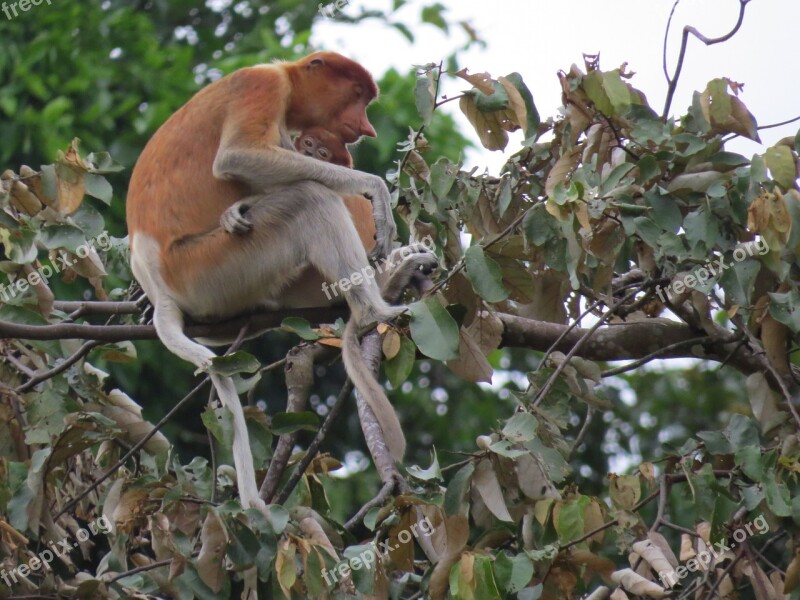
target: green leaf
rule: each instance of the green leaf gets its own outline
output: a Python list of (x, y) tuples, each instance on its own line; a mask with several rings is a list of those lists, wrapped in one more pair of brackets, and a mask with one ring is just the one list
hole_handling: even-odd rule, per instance
[[(761, 268), (761, 264), (757, 261), (753, 260), (747, 260), (743, 262), (735, 263), (725, 271), (720, 279), (720, 283), (725, 293), (726, 299), (730, 299), (730, 303), (742, 306), (748, 306), (750, 303), (750, 297), (754, 288), (756, 278)], [(730, 259), (727, 264), (730, 266)]]
[(619, 69), (603, 73), (602, 77), (603, 81), (603, 87), (609, 100), (613, 107), (616, 114), (622, 114), (632, 105), (632, 95), (630, 90), (626, 84), (622, 80)]
[(429, 72), (417, 79), (415, 90), (415, 100), (417, 109), (423, 121), (423, 126), (428, 126), (434, 111), (435, 105), (435, 83), (433, 79), (433, 74)]
[(777, 517), (789, 517), (792, 513), (792, 506), (790, 505), (791, 499), (789, 491), (785, 484), (778, 482), (775, 477), (775, 473), (771, 471), (764, 479), (763, 484), (766, 495), (767, 505)]
[(520, 591), (517, 595), (517, 600), (538, 600), (542, 597), (543, 591), (543, 584), (540, 583), (532, 587), (526, 588)]
[(535, 105), (533, 97), (529, 89), (524, 82), (522, 76), (517, 72), (513, 72), (506, 76), (506, 78), (520, 94), (525, 104), (527, 116), (527, 122), (522, 125), (526, 140), (535, 140), (538, 135), (538, 130), (541, 123), (541, 119), (538, 111)]
[(508, 94), (501, 84), (496, 81), (492, 81), (494, 92), (491, 94), (486, 94), (476, 88), (474, 89), (476, 106), (480, 112), (489, 113), (508, 109), (510, 102)]
[(688, 214), (685, 218), (683, 224), (687, 241), (692, 249), (701, 244), (703, 249), (710, 249), (716, 244), (718, 232), (717, 220), (711, 216), (708, 210), (702, 208)]
[(417, 465), (412, 466), (407, 468), (407, 472), (413, 477), (419, 480), (427, 482), (436, 480), (440, 481), (443, 480), (442, 472), (438, 460), (436, 453), (434, 448), (431, 464), (428, 469), (424, 469)]
[(505, 300), (509, 295), (502, 282), (502, 271), (496, 261), (486, 256), (481, 246), (476, 244), (470, 247), (465, 253), (466, 273), (476, 293), (488, 302), (493, 303)]
[(773, 177), (784, 189), (793, 189), (797, 176), (795, 159), (790, 149), (783, 145), (776, 145), (768, 149), (765, 155), (765, 161)]
[(399, 388), (409, 377), (413, 369), (416, 358), (416, 352), (417, 348), (413, 341), (405, 336), (401, 336), (401, 345), (400, 350), (397, 355), (390, 360), (384, 361), (384, 368), (386, 375), (394, 388)]
[(501, 219), (509, 207), (513, 198), (512, 189), (512, 181), (508, 178), (504, 178), (501, 182), (496, 205), (496, 215)]
[(206, 428), (218, 441), (223, 442), (224, 438), (223, 428), (219, 418), (218, 418), (214, 408), (209, 405), (207, 405), (201, 416), (201, 420)]
[(306, 411), (306, 412), (277, 413), (272, 418), (272, 430), (274, 434), (282, 435), (302, 430), (309, 431), (315, 431), (319, 428), (320, 422), (319, 416), (315, 413)]
[(294, 317), (290, 317), (283, 320), (281, 324), (281, 329), (290, 333), (294, 333), (306, 341), (315, 341), (321, 338), (322, 336), (312, 330), (310, 323), (305, 319)]
[(724, 123), (731, 114), (732, 110), (731, 98), (728, 92), (728, 84), (726, 80), (720, 78), (710, 81), (705, 92), (710, 96), (709, 109), (710, 115), (714, 123)]
[(645, 183), (660, 177), (663, 175), (658, 160), (655, 156), (648, 154), (638, 161), (637, 166), (639, 169), (639, 173), (636, 181), (640, 183)]
[(649, 214), (654, 222), (665, 231), (676, 233), (682, 224), (683, 216), (677, 203), (673, 197), (667, 194), (661, 194), (657, 187), (645, 193), (644, 197), (645, 201), (652, 209)]
[(526, 239), (535, 246), (540, 247), (545, 246), (551, 239), (557, 235), (558, 231), (554, 223), (554, 219), (547, 212), (545, 205), (542, 203), (538, 203), (528, 211), (523, 220), (523, 227)]
[(465, 514), (466, 508), (464, 501), (466, 496), (470, 489), (470, 484), (472, 476), (475, 470), (475, 463), (469, 462), (460, 469), (449, 483), (446, 489), (443, 506), (446, 513), (451, 516), (456, 515)]
[(110, 205), (113, 195), (113, 190), (111, 185), (103, 176), (90, 173), (84, 177), (85, 189), (86, 193), (104, 202), (105, 204)]
[(583, 80), (583, 86), (589, 98), (595, 105), (598, 110), (605, 115), (609, 116), (613, 115), (613, 105), (606, 92), (603, 85), (603, 74), (599, 71), (592, 71), (585, 76)]
[(215, 374), (228, 377), (238, 374), (243, 373), (251, 374), (257, 372), (261, 367), (261, 363), (252, 355), (243, 351), (239, 351), (232, 354), (213, 358), (209, 372)]
[(473, 572), (475, 584), (475, 598), (483, 600), (503, 600), (499, 592), (492, 567), (493, 560), (487, 556), (476, 555), (475, 558)]
[(409, 305), (411, 320), (410, 325), (412, 337), (422, 353), (431, 358), (443, 361), (452, 360), (458, 357), (459, 339), (459, 326), (435, 296)]
[(572, 500), (563, 504), (558, 514), (557, 520), (554, 524), (559, 540), (563, 545), (582, 536), (584, 532), (584, 507), (577, 501)]
[(421, 18), (422, 22), (431, 24), (439, 28), (446, 33), (449, 31), (448, 23), (443, 13), (447, 11), (446, 7), (440, 3), (438, 3), (424, 7), (421, 13)]
[(430, 189), (437, 199), (444, 199), (449, 193), (457, 178), (458, 170), (447, 158), (442, 157), (435, 162), (430, 168)]
[(659, 247), (659, 239), (663, 231), (653, 220), (648, 217), (636, 217), (634, 221), (636, 228), (636, 234), (648, 245), (655, 249)]
[(518, 413), (509, 419), (502, 431), (503, 435), (508, 439), (514, 442), (526, 442), (535, 438), (539, 426), (537, 418), (529, 413)]
[(790, 328), (794, 334), (800, 332), (800, 292), (795, 289), (787, 293), (769, 293), (771, 300), (769, 307), (770, 314), (774, 319)]
[(737, 450), (735, 456), (735, 463), (741, 467), (744, 474), (751, 479), (757, 482), (761, 482), (763, 475), (763, 466), (761, 461), (762, 453), (761, 447), (756, 445), (743, 447)]
[(520, 554), (510, 558), (506, 552), (500, 552), (495, 559), (494, 569), (498, 583), (503, 590), (513, 594), (522, 590), (530, 581), (534, 574), (534, 567), (533, 562), (526, 554)]
[(793, 520), (798, 527), (800, 527), (800, 495), (796, 495), (792, 500), (791, 509), (791, 515)]
[(614, 168), (604, 180), (598, 190), (598, 195), (603, 196), (607, 196), (613, 189), (617, 187), (624, 177), (633, 170), (635, 166), (631, 163), (623, 163)]
[(760, 442), (758, 428), (757, 424), (750, 418), (741, 414), (735, 413), (731, 418), (730, 422), (724, 433), (729, 438), (732, 448), (736, 450), (750, 446), (759, 446)]
[(75, 253), (80, 247), (86, 243), (85, 234), (78, 228), (71, 225), (55, 225), (44, 227), (39, 234), (39, 238), (42, 243), (48, 250), (61, 249), (65, 249)]

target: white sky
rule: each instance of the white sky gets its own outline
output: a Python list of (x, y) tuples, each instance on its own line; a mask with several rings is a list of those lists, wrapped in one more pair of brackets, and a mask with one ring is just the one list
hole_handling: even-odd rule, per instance
[[(631, 83), (646, 94), (651, 105), (659, 114), (662, 110), (667, 86), (662, 69), (662, 49), (664, 30), (674, 0), (481, 0), (438, 0), (448, 8), (448, 21), (469, 20), (487, 43), (486, 49), (477, 47), (461, 55), (462, 63), (472, 72), (488, 71), (494, 77), (518, 70), (533, 93), (541, 117), (554, 116), (560, 104), (560, 88), (556, 73), (576, 62), (583, 69), (582, 53), (601, 53), (601, 68), (611, 70), (625, 61), (636, 74)], [(800, 26), (800, 0), (750, 0), (741, 30), (729, 42), (708, 47), (692, 37), (672, 110), (673, 114), (681, 114), (690, 102), (693, 90), (702, 90), (710, 79), (723, 76), (746, 84), (741, 98), (762, 126), (800, 116), (800, 62), (798, 58), (797, 33)], [(365, 64), (376, 76), (392, 66), (404, 71), (415, 64), (438, 62), (467, 39), (460, 28), (454, 28), (450, 39), (429, 24), (415, 28), (416, 41), (412, 46), (398, 33), (371, 20), (354, 28), (323, 19), (316, 28), (313, 40), (316, 45), (341, 52)], [(738, 0), (682, 0), (673, 21), (667, 62), (673, 70), (683, 26), (691, 23), (709, 38), (726, 34), (738, 19)], [(760, 132), (765, 147), (745, 140), (732, 143), (727, 148), (749, 156), (798, 131), (800, 121), (784, 127)], [(489, 166), (494, 171), (503, 163), (502, 154), (483, 151), (468, 155), (467, 165)], [(415, 23), (423, 2), (415, 0), (398, 14), (407, 22)], [(391, 0), (353, 0), (353, 5), (382, 10), (390, 8)], [(477, 143), (477, 137), (454, 105), (448, 109), (459, 116), (460, 129)], [(519, 138), (512, 138), (505, 154), (516, 152)], [(469, 86), (454, 83), (444, 91), (454, 93)]]

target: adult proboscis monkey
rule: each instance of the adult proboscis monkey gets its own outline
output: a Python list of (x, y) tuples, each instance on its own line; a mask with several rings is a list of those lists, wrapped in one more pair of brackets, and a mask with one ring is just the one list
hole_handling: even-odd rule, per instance
[[(322, 126), (344, 145), (375, 134), (365, 109), (377, 95), (377, 87), (369, 73), (357, 63), (335, 53), (323, 52), (292, 62), (246, 67), (205, 87), (164, 123), (149, 141), (133, 171), (126, 205), (133, 272), (154, 306), (154, 323), (161, 341), (174, 353), (206, 371), (215, 353), (183, 333), (185, 315), (198, 322), (213, 322), (266, 307), (271, 309), (313, 306), (303, 280), (312, 273), (334, 282), (364, 269), (368, 256), (341, 196), (362, 195), (370, 199), (376, 234), (373, 257), (388, 255), (395, 232), (388, 190), (380, 177), (305, 156), (291, 148), (290, 133)], [(406, 441), (396, 416), (381, 387), (360, 359), (356, 331), (363, 326), (396, 318), (404, 309), (386, 304), (374, 279), (367, 279), (343, 293), (353, 313), (345, 332), (342, 352), (348, 373), (377, 416), (392, 455), (401, 458)], [(261, 508), (243, 412), (231, 379), (212, 373), (211, 378), (224, 406), (232, 412), (234, 425), (234, 456), (242, 505)], [(429, 266), (432, 255), (419, 252), (411, 262)]]

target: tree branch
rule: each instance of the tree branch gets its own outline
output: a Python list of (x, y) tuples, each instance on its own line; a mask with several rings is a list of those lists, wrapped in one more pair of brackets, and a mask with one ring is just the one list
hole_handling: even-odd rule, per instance
[[(697, 332), (687, 325), (663, 319), (652, 319), (644, 322), (606, 324), (583, 343), (576, 356), (595, 361), (639, 360), (659, 351), (662, 359), (681, 358), (697, 358), (718, 362), (726, 361), (739, 371), (749, 374), (763, 369), (763, 364), (751, 349), (736, 346), (740, 340), (734, 335), (715, 337), (703, 347), (707, 354), (697, 355), (689, 342), (697, 338)], [(0, 338), (15, 338), (41, 340), (74, 339), (93, 340), (110, 343), (131, 340), (157, 340), (153, 325), (122, 325), (57, 324), (41, 326), (21, 325), (0, 320)], [(504, 313), (497, 313), (504, 326), (502, 346), (546, 352), (552, 345), (555, 350), (568, 353), (589, 330), (567, 325), (538, 321)], [(278, 327), (283, 319), (289, 316), (305, 318), (313, 323), (333, 322), (338, 318), (348, 318), (347, 307), (327, 308), (266, 312), (214, 324), (193, 324), (185, 329), (190, 337), (236, 336), (246, 322), (250, 321), (251, 331)], [(136, 303), (105, 303), (98, 303), (98, 312), (94, 311), (95, 303), (90, 303), (93, 314), (130, 313)]]
[[(677, 86), (682, 69), (687, 50), (688, 39), (690, 34), (708, 46), (724, 42), (732, 38), (738, 31), (743, 23), (745, 14), (746, 6), (751, 0), (739, 0), (740, 8), (737, 22), (731, 31), (721, 37), (715, 38), (709, 38), (700, 33), (697, 29), (691, 26), (685, 26), (683, 30), (681, 45), (675, 71), (672, 77), (668, 79), (669, 86), (662, 116), (665, 120), (668, 118), (671, 105)], [(666, 37), (665, 35), (664, 54), (664, 65), (666, 71)], [(673, 7), (673, 13), (677, 3), (677, 1)], [(670, 23), (672, 18), (671, 14)]]
[[(285, 369), (287, 392), (287, 413), (295, 413), (303, 411), (307, 404), (308, 398), (314, 379), (314, 366), (319, 356), (326, 351), (325, 347), (318, 344), (302, 344), (293, 348), (288, 354)], [(259, 492), (260, 496), (267, 504), (271, 503), (287, 465), (297, 437), (297, 432), (280, 435), (275, 451), (269, 464), (268, 470)]]

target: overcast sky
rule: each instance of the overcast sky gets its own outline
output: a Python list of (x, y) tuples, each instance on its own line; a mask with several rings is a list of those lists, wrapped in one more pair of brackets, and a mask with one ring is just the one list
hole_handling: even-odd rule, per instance
[[(582, 53), (601, 53), (601, 68), (611, 70), (627, 60), (629, 68), (637, 73), (631, 83), (645, 93), (652, 107), (661, 113), (667, 86), (662, 69), (662, 49), (664, 30), (674, 0), (444, 0), (438, 0), (448, 7), (449, 21), (469, 20), (487, 44), (486, 48), (477, 47), (462, 54), (462, 63), (473, 72), (487, 71), (495, 77), (514, 71), (521, 72), (543, 117), (555, 115), (561, 101), (557, 72), (575, 63), (583, 67)], [(709, 47), (692, 38), (673, 107), (673, 114), (683, 112), (694, 90), (702, 90), (710, 79), (723, 76), (745, 84), (742, 99), (762, 126), (800, 116), (800, 62), (796, 37), (800, 22), (800, 0), (750, 0), (742, 29), (729, 42)], [(369, 20), (356, 28), (322, 20), (315, 30), (314, 43), (323, 48), (340, 51), (364, 63), (376, 75), (393, 66), (404, 71), (412, 65), (439, 61), (454, 48), (462, 45), (466, 38), (459, 28), (449, 38), (430, 25), (419, 25), (414, 31), (417, 40), (412, 46), (397, 32)], [(738, 0), (682, 0), (675, 14), (669, 44), (668, 63), (673, 70), (683, 26), (689, 23), (711, 38), (727, 33), (738, 18)], [(468, 164), (497, 168), (503, 162), (501, 153), (475, 153), (467, 157)], [(762, 141), (768, 145), (787, 135), (794, 136), (800, 127), (798, 122), (785, 127), (761, 132)], [(765, 147), (738, 139), (729, 148), (747, 155), (764, 151)], [(349, 10), (360, 6), (387, 11), (391, 0), (353, 0)], [(415, 0), (398, 14), (407, 22), (415, 23), (422, 1)], [(478, 142), (466, 119), (459, 117), (462, 130)], [(514, 138), (505, 153), (515, 152), (519, 144)], [(450, 90), (456, 93), (462, 86), (456, 83)]]

